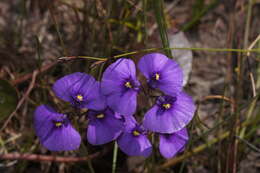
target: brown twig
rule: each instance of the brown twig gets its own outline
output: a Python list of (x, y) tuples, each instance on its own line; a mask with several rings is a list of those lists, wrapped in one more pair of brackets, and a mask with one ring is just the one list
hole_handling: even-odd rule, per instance
[(203, 101), (211, 99), (221, 99), (226, 101), (230, 103), (231, 105), (232, 111), (234, 111), (235, 107), (235, 101), (231, 98), (225, 97), (227, 96), (219, 95), (208, 95), (210, 96), (206, 96), (201, 100)]
[(0, 132), (4, 129), (5, 129), (5, 128), (8, 124), (17, 111), (21, 106), (29, 95), (33, 88), (35, 83), (36, 77), (39, 72), (39, 70), (35, 70), (32, 75), (32, 79), (30, 84), (26, 92), (19, 102), (18, 103), (14, 111), (13, 111), (5, 122), (3, 126), (1, 127)]
[(222, 99), (231, 103), (232, 104), (234, 104), (234, 101), (232, 99), (222, 95), (208, 95), (210, 96), (206, 96), (201, 100), (203, 101), (211, 99)]
[[(168, 168), (177, 164), (178, 163), (199, 153), (210, 147), (218, 142), (219, 142), (231, 136), (233, 134), (229, 131), (225, 131), (227, 132), (224, 132), (220, 135), (219, 136), (212, 139), (206, 143), (200, 145), (188, 151), (181, 155), (174, 158), (170, 159), (166, 161), (162, 164), (158, 166), (158, 170), (160, 170)], [(254, 123), (255, 123), (256, 119), (253, 119), (253, 120), (242, 122), (244, 123), (237, 124), (237, 127), (244, 127), (249, 126)]]
[[(251, 71), (251, 67), (248, 59), (247, 59), (248, 64), (249, 68), (249, 74), (251, 82), (253, 93), (253, 97), (257, 96), (256, 95), (256, 89), (255, 82), (252, 70)], [(250, 50), (254, 47), (258, 40), (260, 40), (260, 33), (258, 36), (251, 44), (248, 48)], [(249, 59), (250, 53), (250, 51), (249, 53), (248, 51), (247, 56)]]
[(104, 154), (106, 152), (102, 151), (101, 152), (97, 152), (93, 154), (89, 155), (85, 157), (65, 157), (49, 155), (30, 154), (28, 153), (20, 154), (22, 153), (12, 153), (4, 154), (0, 155), (0, 159), (7, 160), (27, 160), (39, 162), (43, 161), (50, 162), (78, 162), (91, 160), (95, 158)]
[(195, 148), (190, 151), (185, 152), (184, 154), (172, 159), (168, 160), (164, 163), (160, 165), (158, 169), (161, 170), (161, 169), (165, 169), (171, 166), (175, 165), (180, 162), (188, 158), (205, 150), (205, 149), (218, 142), (221, 141), (230, 136), (230, 132), (227, 132), (223, 134), (217, 138), (213, 138), (212, 140), (207, 143), (201, 145)]
[[(11, 83), (13, 85), (17, 85), (32, 78), (33, 74), (34, 73), (29, 73), (31, 74), (27, 74), (23, 76), (18, 78), (18, 79), (13, 80)], [(54, 66), (58, 63), (58, 61), (54, 61), (56, 62), (53, 62), (44, 66), (39, 69), (35, 70), (35, 72), (40, 73), (47, 71), (49, 69)]]

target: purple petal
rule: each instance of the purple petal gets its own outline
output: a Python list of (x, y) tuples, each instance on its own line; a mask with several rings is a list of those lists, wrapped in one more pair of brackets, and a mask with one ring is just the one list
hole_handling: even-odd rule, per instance
[(123, 115), (125, 121), (124, 124), (125, 128), (123, 129), (126, 131), (130, 131), (134, 128), (136, 127), (137, 123), (137, 122), (134, 117), (135, 116), (130, 115), (130, 116)]
[(87, 138), (89, 143), (93, 145), (101, 145), (112, 141), (116, 139), (121, 133), (123, 129), (124, 125), (123, 121), (122, 120), (117, 118), (115, 114), (110, 110), (108, 110), (103, 113), (104, 115), (104, 117), (103, 118), (99, 118), (93, 117), (99, 114), (94, 114), (90, 120), (87, 131)]
[(161, 153), (163, 157), (168, 158), (174, 157), (177, 153), (183, 151), (184, 148), (189, 138), (188, 135), (187, 130), (188, 129), (184, 128), (183, 129), (172, 134), (160, 134), (160, 140), (159, 147), (160, 153)]
[[(103, 75), (102, 83), (103, 82), (113, 82), (121, 80), (127, 78), (131, 77), (135, 79), (136, 77), (136, 70), (134, 62), (130, 59), (126, 59), (122, 58), (120, 59), (119, 59), (115, 62), (110, 65), (109, 66), (105, 71)], [(110, 90), (111, 89), (107, 88), (103, 91), (106, 92), (110, 92)], [(112, 87), (111, 90), (113, 90)]]
[(89, 91), (89, 93), (86, 93), (87, 101), (86, 105), (84, 107), (89, 109), (96, 110), (101, 110), (105, 109), (107, 105), (106, 104), (106, 100), (105, 96), (101, 93), (101, 86), (100, 82), (96, 82)]
[(107, 96), (107, 102), (110, 108), (111, 108), (115, 111), (120, 113), (121, 114), (130, 116), (134, 114), (136, 110), (137, 102), (137, 93), (132, 91), (128, 91), (122, 94), (120, 93), (114, 93), (113, 95)]
[(110, 95), (116, 93), (121, 92), (122, 88), (122, 83), (127, 79), (132, 78), (134, 81), (136, 78), (136, 70), (135, 65), (133, 61), (129, 59), (118, 59), (115, 63), (111, 64), (105, 71), (103, 74), (101, 88), (102, 86), (102, 93), (105, 95)]
[(184, 92), (180, 92), (178, 95), (177, 100), (174, 105), (173, 109), (172, 110), (172, 115), (175, 115), (173, 116), (172, 117), (172, 122), (176, 122), (176, 124), (174, 132), (178, 131), (185, 127), (192, 119), (194, 115), (195, 111), (196, 108), (194, 103), (191, 97)]
[(94, 80), (88, 76), (83, 73), (77, 72), (76, 73), (70, 74), (63, 77), (56, 81), (53, 86), (53, 90), (57, 97), (58, 97), (63, 100), (68, 102), (72, 102), (72, 94), (73, 90), (80, 88), (81, 84), (82, 86), (84, 82), (89, 79), (92, 80)]
[(81, 138), (78, 132), (69, 124), (67, 126), (53, 130), (49, 137), (45, 140), (40, 142), (46, 147), (46, 148), (52, 151), (65, 151), (74, 150), (79, 148), (81, 142)]
[(165, 112), (162, 114), (158, 115), (159, 106), (155, 105), (145, 114), (143, 122), (143, 126), (146, 127), (144, 128), (153, 132), (164, 133), (171, 133), (173, 124), (174, 123), (170, 120), (172, 119), (171, 116), (172, 116), (169, 112)]
[[(170, 59), (164, 55), (159, 53), (152, 53), (146, 55), (141, 58), (138, 64), (138, 67), (140, 70), (148, 80), (148, 84), (153, 88), (158, 88), (166, 94), (170, 95), (174, 95), (182, 90), (183, 77), (183, 73), (181, 68), (180, 67), (175, 61)], [(154, 76), (156, 73), (159, 74), (159, 79), (157, 80), (154, 79)]]
[(151, 154), (152, 150), (152, 146), (150, 142), (146, 136), (144, 135), (136, 136), (132, 136), (134, 135), (128, 132), (124, 132), (118, 139), (117, 142), (120, 149), (125, 153), (130, 156), (142, 156), (147, 157)]
[[(64, 151), (77, 149), (79, 147), (81, 140), (81, 138), (78, 132), (71, 126), (69, 121), (66, 116), (67, 115), (56, 113), (51, 107), (44, 105), (40, 105), (42, 106), (38, 106), (34, 114), (34, 126), (36, 131), (36, 135), (40, 138), (40, 142), (48, 149), (54, 151)], [(56, 127), (54, 123), (58, 121), (62, 121), (63, 122), (61, 127)]]
[(180, 130), (186, 126), (192, 119), (194, 115), (195, 110), (195, 106), (192, 100), (192, 98), (183, 92), (180, 92), (178, 95), (176, 100), (171, 110), (165, 111), (160, 111), (160, 107), (156, 104), (145, 114), (143, 122), (143, 126), (147, 129), (154, 132), (163, 133), (173, 133)]
[(41, 105), (37, 107), (34, 113), (34, 126), (36, 133), (36, 134), (38, 137), (43, 139), (46, 138), (47, 135), (50, 134), (53, 129), (53, 125), (52, 121), (53, 121), (55, 117), (60, 116), (52, 108), (46, 105)]
[[(105, 71), (102, 78), (101, 87), (102, 92), (107, 98), (107, 102), (108, 106), (112, 108), (115, 111), (121, 114), (126, 115), (133, 115), (136, 109), (136, 98), (140, 83), (137, 81), (136, 76), (135, 77), (136, 73), (135, 65), (133, 61), (129, 59), (119, 59), (114, 63), (109, 66)], [(125, 88), (125, 82), (127, 81), (131, 82), (132, 88), (128, 89)]]
[[(100, 91), (100, 84), (91, 76), (87, 74), (77, 72), (72, 74), (63, 77), (55, 82), (53, 86), (53, 91), (55, 92), (56, 96), (65, 101), (69, 102), (74, 106), (80, 108), (85, 108), (97, 110), (103, 109), (106, 107), (105, 100)], [(83, 99), (82, 102), (77, 102), (75, 99), (77, 95), (81, 95)]]

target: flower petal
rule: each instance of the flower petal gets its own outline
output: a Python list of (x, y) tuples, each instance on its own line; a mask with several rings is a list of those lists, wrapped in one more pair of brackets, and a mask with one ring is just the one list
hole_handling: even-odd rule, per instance
[(148, 80), (152, 74), (155, 72), (161, 71), (161, 70), (164, 66), (167, 63), (168, 59), (165, 55), (158, 53), (149, 53), (151, 54), (147, 54), (140, 59), (138, 63), (138, 67), (139, 69), (144, 75)]
[(134, 62), (130, 59), (120, 58), (122, 59), (119, 59), (115, 62), (110, 65), (109, 66), (105, 71), (103, 75), (102, 82), (115, 81), (116, 81), (127, 78), (132, 77), (132, 78), (136, 78), (136, 70)]
[(108, 106), (114, 110), (115, 111), (120, 113), (121, 114), (130, 116), (134, 114), (136, 110), (137, 104), (137, 94), (136, 92), (128, 91), (122, 94), (120, 93), (116, 93), (107, 97), (107, 102)]
[(112, 141), (116, 139), (121, 133), (123, 129), (124, 125), (123, 121), (120, 119), (118, 119), (112, 111), (106, 111), (104, 114), (104, 118), (100, 119), (96, 118), (91, 118), (88, 126), (87, 133), (87, 138), (89, 143), (93, 145), (101, 145)]
[(172, 110), (172, 122), (175, 124), (173, 128), (174, 129), (173, 132), (179, 131), (180, 130), (186, 126), (192, 119), (194, 115), (196, 107), (191, 97), (184, 92), (180, 92), (178, 95), (177, 99)]
[(124, 122), (124, 131), (130, 132), (132, 129), (136, 127), (137, 123), (136, 118), (135, 120), (134, 116), (130, 115), (131, 116), (125, 115), (123, 115), (125, 121)]
[[(56, 112), (50, 107), (45, 105), (38, 106), (34, 114), (34, 125), (36, 132), (36, 134), (40, 139), (41, 144), (51, 151), (64, 151), (77, 149), (79, 147), (81, 140), (81, 138), (79, 134), (71, 125), (69, 121), (64, 114), (60, 114)], [(64, 120), (64, 124), (60, 127), (56, 127), (54, 123), (54, 122), (60, 120)]]
[(53, 121), (55, 117), (60, 116), (52, 108), (46, 105), (41, 105), (37, 107), (34, 113), (34, 126), (36, 133), (37, 136), (42, 139), (46, 138), (47, 135), (51, 133), (53, 129), (53, 125), (52, 121)]
[[(152, 83), (151, 87), (154, 88), (158, 88), (166, 94), (170, 95), (174, 95), (182, 90), (183, 77), (183, 73), (181, 67), (175, 61), (170, 59), (164, 55), (159, 53), (152, 53), (146, 55), (141, 58), (138, 64), (138, 67), (147, 79), (150, 84)], [(157, 80), (152, 79), (152, 76), (156, 73), (160, 74), (160, 78), (161, 79)]]
[(45, 140), (40, 142), (46, 147), (46, 148), (52, 151), (65, 151), (74, 150), (79, 148), (81, 142), (81, 138), (78, 132), (69, 124), (67, 126), (63, 127), (53, 130), (49, 137)]
[[(107, 104), (106, 105), (106, 100), (105, 96), (101, 93), (101, 87), (100, 82), (94, 82), (96, 83), (92, 85), (92, 88), (89, 84), (89, 87), (91, 87), (89, 90), (89, 92), (86, 92), (87, 102), (85, 106), (84, 107), (89, 109), (96, 110), (102, 110), (106, 108)], [(87, 83), (86, 85), (88, 85)]]
[(72, 102), (72, 91), (77, 89), (81, 87), (79, 86), (83, 86), (83, 83), (89, 78), (88, 74), (86, 77), (84, 73), (76, 72), (77, 73), (70, 74), (63, 77), (58, 80), (54, 83), (53, 88), (52, 88), (57, 97), (58, 97), (63, 100), (68, 102)]
[[(121, 114), (126, 115), (131, 115), (135, 112), (136, 108), (136, 98), (137, 94), (136, 87), (138, 88), (139, 83), (136, 78), (136, 72), (135, 65), (133, 61), (129, 59), (119, 59), (108, 67), (103, 74), (101, 85), (101, 90), (103, 94), (107, 97), (107, 102), (108, 106), (112, 108), (115, 111)], [(134, 85), (132, 89), (125, 89), (124, 83), (127, 79), (128, 80), (132, 81), (135, 86)]]
[(159, 114), (159, 107), (156, 105), (154, 105), (145, 115), (143, 120), (143, 124), (144, 128), (153, 132), (164, 133), (171, 133), (175, 130), (174, 127), (174, 122), (172, 122), (172, 116), (173, 116), (170, 112), (166, 111), (162, 113)]
[[(84, 73), (76, 72), (77, 73), (70, 74), (63, 77), (56, 81), (53, 86), (53, 91), (55, 92), (56, 96), (65, 101), (69, 102), (74, 106), (81, 108), (86, 108), (90, 109), (99, 110), (103, 109), (106, 107), (105, 100), (100, 91), (100, 83), (96, 82), (96, 80), (90, 75)], [(74, 98), (77, 94), (78, 94), (82, 95), (85, 101), (80, 105), (76, 104)]]
[(133, 136), (131, 133), (125, 132), (118, 138), (117, 142), (120, 149), (125, 153), (130, 156), (142, 156), (147, 157), (151, 154), (152, 150), (152, 146), (150, 142), (146, 136), (144, 135), (137, 136)]
[(177, 99), (174, 104), (172, 109), (171, 110), (162, 112), (163, 111), (159, 111), (160, 109), (158, 105), (155, 105), (145, 114), (143, 122), (143, 126), (147, 129), (154, 132), (163, 133), (173, 133), (180, 130), (186, 126), (192, 119), (194, 115), (195, 110), (195, 106), (192, 100), (192, 98), (183, 92), (180, 92), (177, 97)]
[(188, 135), (187, 130), (188, 129), (184, 128), (172, 134), (160, 134), (160, 140), (159, 147), (160, 153), (161, 153), (163, 157), (168, 158), (174, 157), (177, 153), (182, 151), (184, 149), (185, 145), (187, 142), (189, 138)]

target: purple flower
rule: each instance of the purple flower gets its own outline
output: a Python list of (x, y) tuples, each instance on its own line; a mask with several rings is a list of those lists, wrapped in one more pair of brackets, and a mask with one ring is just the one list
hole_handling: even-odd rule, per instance
[(48, 149), (52, 151), (63, 151), (74, 150), (80, 147), (81, 138), (79, 134), (72, 126), (66, 115), (55, 112), (51, 107), (44, 105), (40, 105), (42, 106), (38, 106), (34, 113), (34, 125), (36, 132), (36, 134), (39, 138), (42, 145)]
[(137, 100), (137, 96), (139, 89), (140, 84), (138, 80), (136, 78), (136, 70), (135, 65), (133, 61), (129, 59), (119, 59), (114, 63), (109, 66), (104, 72), (101, 84), (102, 92), (106, 97), (107, 95), (107, 105), (115, 111), (123, 115), (133, 115), (136, 110)]
[(152, 146), (146, 135), (146, 131), (144, 129), (141, 125), (138, 125), (133, 116), (126, 116), (125, 124), (125, 128), (123, 132), (119, 137), (117, 140), (118, 145), (121, 150), (125, 153), (130, 156), (142, 156), (147, 157), (151, 154), (152, 150)]
[(121, 133), (123, 129), (124, 125), (124, 123), (121, 116), (118, 114), (112, 111), (112, 110), (108, 108), (103, 111), (91, 111), (91, 109), (88, 113), (89, 123), (87, 131), (87, 138), (89, 143), (93, 145), (101, 145), (112, 141), (116, 139)]
[(147, 79), (148, 85), (152, 88), (158, 88), (166, 94), (169, 95), (174, 95), (182, 90), (183, 77), (183, 73), (182, 70), (178, 64), (164, 55), (159, 53), (153, 53), (145, 55), (141, 58), (138, 64), (138, 67)]
[(74, 107), (79, 108), (86, 108), (96, 110), (100, 110), (105, 109), (106, 104), (105, 103), (105, 99), (102, 95), (100, 91), (100, 83), (96, 81), (93, 77), (87, 74), (77, 72), (69, 75), (67, 75), (56, 81), (53, 87), (54, 93), (55, 91), (56, 96), (63, 100), (71, 103)]
[(183, 150), (189, 138), (188, 136), (187, 129), (185, 128), (181, 129), (181, 130), (171, 134), (160, 134), (159, 136), (160, 140), (159, 147), (160, 153), (161, 153), (163, 157), (168, 158), (174, 157), (175, 155)]
[(195, 111), (195, 106), (192, 100), (192, 98), (183, 92), (179, 92), (176, 96), (162, 96), (158, 97), (156, 102), (154, 106), (149, 110), (146, 113), (144, 117), (143, 124), (145, 128), (153, 132), (164, 133), (173, 133), (178, 131), (185, 127), (192, 119)]

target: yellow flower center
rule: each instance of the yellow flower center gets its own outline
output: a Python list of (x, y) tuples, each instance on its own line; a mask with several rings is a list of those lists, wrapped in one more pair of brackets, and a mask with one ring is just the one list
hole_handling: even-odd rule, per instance
[(125, 85), (125, 87), (130, 88), (132, 88), (132, 86), (130, 82), (126, 82)]
[(80, 111), (80, 113), (85, 113), (89, 110), (86, 108), (81, 108)]
[(83, 96), (79, 94), (79, 95), (76, 96), (77, 100), (79, 101), (83, 101)]
[(159, 80), (160, 78), (160, 76), (157, 72), (155, 75), (155, 80)]
[(58, 127), (62, 126), (62, 122), (55, 122), (55, 126)]
[(135, 130), (132, 132), (134, 136), (139, 136), (140, 134), (141, 133), (136, 130)]
[(167, 109), (171, 108), (171, 104), (168, 103), (166, 104), (161, 105), (166, 109)]
[(100, 119), (103, 118), (104, 118), (104, 114), (99, 114), (95, 116)]

